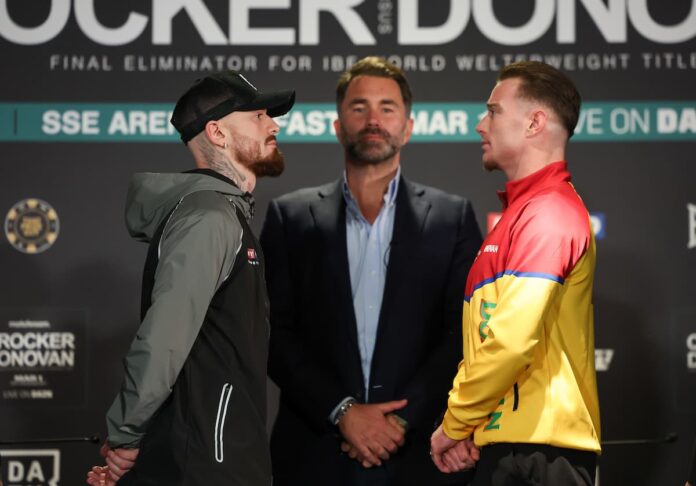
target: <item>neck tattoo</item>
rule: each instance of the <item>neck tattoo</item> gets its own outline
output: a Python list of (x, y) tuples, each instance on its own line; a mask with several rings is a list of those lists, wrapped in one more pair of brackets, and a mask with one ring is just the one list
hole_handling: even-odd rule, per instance
[(246, 181), (246, 177), (233, 166), (231, 161), (223, 159), (216, 159), (210, 160), (209, 165), (211, 169), (227, 177), (233, 181), (239, 188), (243, 190), (243, 185)]

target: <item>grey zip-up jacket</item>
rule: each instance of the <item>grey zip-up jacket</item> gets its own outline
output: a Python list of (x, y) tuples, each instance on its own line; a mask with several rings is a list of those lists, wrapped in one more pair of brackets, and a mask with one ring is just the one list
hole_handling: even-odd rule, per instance
[(121, 389), (107, 414), (108, 442), (111, 447), (138, 448), (152, 417), (169, 396), (196, 339), (212, 298), (231, 272), (241, 245), (243, 232), (234, 205), (249, 219), (251, 213), (250, 204), (242, 191), (221, 179), (198, 173), (140, 173), (133, 176), (128, 193), (126, 207), (126, 222), (129, 233), (135, 239), (148, 242), (168, 216), (158, 247), (159, 263), (156, 270), (150, 304), (124, 361), (125, 375)]

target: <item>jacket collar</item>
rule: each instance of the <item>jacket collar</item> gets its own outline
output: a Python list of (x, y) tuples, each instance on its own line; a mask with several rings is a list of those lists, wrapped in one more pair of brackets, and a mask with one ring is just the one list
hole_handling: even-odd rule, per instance
[(563, 182), (570, 182), (570, 174), (568, 170), (566, 161), (559, 161), (550, 164), (543, 168), (523, 178), (513, 181), (506, 182), (505, 191), (498, 191), (498, 196), (503, 205), (503, 208), (506, 208), (522, 197), (526, 198), (531, 196), (550, 186)]

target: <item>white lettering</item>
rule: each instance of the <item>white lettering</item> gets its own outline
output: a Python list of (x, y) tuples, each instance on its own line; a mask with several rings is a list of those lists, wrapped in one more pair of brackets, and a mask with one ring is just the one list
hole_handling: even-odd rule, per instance
[[(689, 232), (689, 240), (687, 244), (688, 249), (696, 248), (696, 204), (687, 203), (688, 218)], [(696, 336), (695, 334), (691, 336)]]
[(18, 367), (22, 368), (41, 367), (50, 367), (69, 368), (74, 367), (75, 361), (75, 352), (63, 350), (59, 351), (48, 351), (14, 350), (10, 351), (6, 350), (0, 350), (0, 368), (11, 368)]
[(99, 121), (99, 112), (94, 110), (88, 110), (83, 112), (82, 113), (82, 133), (86, 135), (95, 135), (99, 134), (99, 129), (98, 125)]
[(595, 367), (597, 371), (608, 371), (614, 354), (614, 349), (595, 349)]
[(230, 1), (229, 22), (230, 27), (229, 38), (231, 44), (238, 45), (293, 45), (295, 42), (295, 30), (291, 28), (254, 28), (250, 27), (249, 16), (249, 11), (253, 9), (271, 9), (276, 8), (289, 9), (291, 5), (290, 0), (235, 0), (234, 2)]
[[(375, 37), (356, 8), (366, 0), (228, 0), (228, 31), (226, 35), (205, 4), (213, 0), (151, 0), (152, 10), (150, 15), (131, 11), (122, 25), (113, 28), (102, 25), (97, 18), (95, 11), (96, 0), (51, 0), (38, 5), (50, 4), (45, 20), (38, 26), (22, 27), (10, 17), (9, 0), (0, 0), (0, 36), (16, 44), (33, 45), (50, 42), (66, 28), (73, 4), (76, 24), (86, 37), (101, 45), (125, 45), (142, 36), (150, 21), (153, 45), (170, 45), (173, 41), (173, 21), (183, 10), (206, 45), (295, 45), (319, 45), (322, 13), (329, 13), (355, 45), (376, 45)], [(629, 23), (644, 38), (660, 44), (675, 44), (687, 42), (696, 36), (696, 0), (691, 0), (689, 12), (682, 21), (673, 25), (658, 24), (652, 17), (648, 8), (648, 0), (534, 0), (532, 16), (522, 24), (513, 27), (502, 24), (495, 14), (492, 0), (449, 0), (449, 16), (439, 25), (420, 26), (419, 11), (426, 8), (426, 2), (418, 0), (400, 0), (396, 6), (397, 26), (393, 26), (391, 17), (394, 7), (390, 0), (380, 0), (377, 6), (377, 31), (384, 36), (396, 28), (399, 45), (425, 45), (446, 44), (458, 38), (466, 28), (471, 18), (483, 36), (501, 45), (520, 45), (534, 43), (551, 29), (555, 18), (556, 41), (561, 44), (577, 43), (577, 5), (581, 5), (602, 37), (609, 43), (627, 43)], [(289, 9), (296, 4), (298, 31), (293, 27), (251, 27), (251, 10)]]
[(314, 136), (318, 136), (324, 134), (326, 130), (326, 126), (324, 113), (319, 111), (310, 111), (307, 115), (307, 134)]
[(627, 35), (626, 8), (626, 0), (608, 0), (607, 6), (603, 0), (582, 0), (578, 1), (574, 0), (559, 0), (557, 11), (558, 16), (556, 27), (558, 43), (576, 43), (576, 22), (575, 9), (576, 3), (583, 4), (588, 13), (603, 36), (610, 43), (621, 43), (626, 42)]
[(10, 320), (8, 323), (8, 327), (13, 329), (26, 328), (39, 328), (43, 329), (51, 327), (50, 322), (45, 320), (40, 321), (28, 320)]
[(471, 11), (470, 0), (450, 0), (449, 16), (442, 25), (433, 27), (419, 27), (418, 14), (419, 0), (400, 0), (397, 11), (398, 19), (398, 41), (400, 45), (432, 45), (448, 43), (457, 38), (464, 30), (469, 20)]
[(679, 133), (685, 133), (687, 132), (696, 133), (696, 109), (690, 108), (684, 108), (682, 112), (680, 119), (679, 128)]
[[(320, 11), (330, 12), (342, 27), (354, 45), (376, 45), (376, 40), (361, 17), (354, 9), (357, 5), (362, 4), (365, 0), (304, 0), (299, 3), (300, 13), (300, 45), (319, 45), (319, 27)], [(255, 4), (259, 0), (250, 0)]]
[(44, 112), (42, 118), (42, 131), (49, 135), (54, 135), (59, 133), (61, 125), (60, 120), (61, 115), (59, 111), (53, 110), (49, 110)]
[(686, 345), (688, 349), (692, 351), (696, 351), (696, 333), (692, 333), (687, 337), (686, 341)]
[(696, 0), (692, 0), (689, 14), (682, 22), (672, 26), (666, 26), (658, 24), (652, 19), (648, 10), (647, 0), (632, 0), (627, 2), (628, 10), (628, 15), (633, 25), (639, 33), (648, 39), (658, 43), (679, 43), (687, 41), (696, 36)]
[(56, 37), (64, 28), (68, 20), (70, 13), (70, 0), (52, 0), (49, 14), (45, 22), (39, 26), (28, 28), (22, 27), (13, 22), (9, 14), (7, 6), (8, 0), (0, 0), (0, 36), (5, 38), (11, 42), (23, 45), (34, 45), (44, 43), (49, 41)]
[(44, 333), (30, 332), (25, 333), (19, 332), (11, 333), (0, 333), (0, 349), (75, 349), (75, 337), (73, 333), (61, 332), (48, 332)]
[(307, 130), (304, 118), (303, 113), (299, 112), (291, 112), (285, 131), (286, 134), (291, 135), (297, 133), (301, 135), (305, 135)]
[(107, 132), (110, 135), (118, 134), (123, 135), (155, 135), (160, 136), (174, 134), (174, 128), (168, 121), (171, 117), (172, 112), (155, 110), (149, 111), (133, 110), (126, 113), (120, 110), (116, 110), (111, 118)]
[(696, 333), (691, 333), (686, 340), (686, 345), (688, 350), (687, 355), (687, 368), (690, 370), (696, 370)]
[(430, 124), (428, 128), (428, 135), (439, 134), (449, 134), (449, 128), (445, 120), (444, 113), (440, 110), (434, 110), (431, 114), (431, 119)]
[(675, 109), (669, 108), (659, 108), (657, 111), (657, 129), (658, 133), (674, 133), (676, 129), (677, 125), (677, 114)]
[(117, 133), (125, 135), (128, 135), (129, 133), (128, 125), (124, 111), (115, 111), (110, 124), (107, 132), (111, 135)]
[(228, 43), (225, 35), (208, 10), (202, 0), (153, 0), (153, 14), (152, 37), (153, 44), (158, 45), (170, 45), (172, 42), (172, 19), (183, 9), (191, 20), (194, 26), (206, 45), (224, 45)]
[(601, 125), (603, 110), (602, 108), (590, 108), (581, 110), (575, 132), (576, 134), (585, 133), (594, 135), (603, 134), (603, 129)]
[(457, 110), (448, 111), (438, 110), (420, 110), (413, 113), (414, 124), (413, 131), (413, 135), (447, 135), (460, 134), (464, 135), (468, 133), (468, 116), (465, 111)]
[(673, 108), (659, 108), (657, 111), (657, 127), (658, 133), (678, 133), (682, 134), (687, 133), (696, 133), (696, 109), (692, 108), (683, 108), (680, 112)]
[(24, 480), (24, 465), (19, 461), (11, 460), (7, 462), (8, 467), (7, 480), (10, 482), (16, 482)]
[(48, 110), (42, 114), (42, 128), (43, 132), (49, 135), (55, 135), (62, 132), (67, 135), (76, 135), (80, 134), (89, 135), (97, 135), (100, 133), (99, 126), (99, 112), (92, 110), (79, 111), (75, 110), (68, 110), (61, 112), (54, 110)]
[(39, 461), (32, 461), (31, 463), (25, 479), (27, 482), (34, 481), (45, 482), (45, 477)]
[(452, 134), (453, 133), (457, 133), (463, 135), (468, 134), (468, 115), (465, 111), (457, 110), (452, 110), (448, 112), (448, 123)]
[(621, 135), (629, 133), (633, 134), (638, 132), (647, 133), (649, 132), (649, 110), (643, 110), (642, 113), (636, 109), (616, 108), (610, 113), (610, 127), (612, 132)]
[(536, 0), (533, 15), (527, 23), (518, 27), (509, 27), (501, 24), (495, 16), (493, 9), (493, 0), (480, 0), (473, 3), (473, 16), (482, 33), (489, 39), (501, 45), (521, 45), (531, 43), (537, 40), (548, 31), (554, 19), (555, 8), (554, 0)]
[(117, 28), (109, 28), (105, 27), (99, 23), (96, 17), (94, 9), (94, 0), (75, 0), (75, 18), (83, 33), (90, 39), (100, 44), (114, 46), (127, 44), (131, 42), (141, 35), (148, 23), (148, 18), (141, 14), (131, 12), (125, 24)]
[(276, 71), (279, 67), (286, 72), (293, 72), (295, 71), (308, 72), (312, 70), (312, 58), (307, 55), (294, 56), (292, 55), (271, 55), (268, 59), (269, 71)]

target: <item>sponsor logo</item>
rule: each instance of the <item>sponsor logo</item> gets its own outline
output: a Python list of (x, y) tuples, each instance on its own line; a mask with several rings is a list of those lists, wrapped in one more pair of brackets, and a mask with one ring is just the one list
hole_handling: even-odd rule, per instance
[(60, 479), (60, 451), (56, 449), (37, 450), (0, 450), (0, 455), (2, 458), (2, 473), (0, 477), (4, 478), (4, 486), (10, 486), (39, 485), (54, 486), (58, 486)]
[[(54, 369), (71, 370), (75, 364), (75, 347), (76, 335), (71, 332), (60, 332), (50, 331), (50, 323), (46, 321), (28, 321), (22, 320), (14, 321), (10, 320), (8, 324), (8, 332), (0, 332), (0, 368), (9, 370)], [(14, 378), (17, 382), (17, 374)]]
[(686, 339), (686, 344), (687, 350), (686, 361), (687, 369), (692, 372), (696, 372), (696, 333), (690, 333)]
[(687, 203), (688, 219), (688, 236), (687, 249), (691, 249), (696, 248), (696, 204)]
[(483, 250), (483, 253), (497, 253), (499, 248), (498, 245), (492, 245), (488, 244), (490, 245), (486, 245)]
[(85, 389), (84, 345), (86, 321), (83, 311), (70, 309), (0, 309), (0, 407), (19, 407), (20, 403), (38, 407), (50, 402), (52, 407), (79, 407), (83, 405)]
[(595, 367), (596, 371), (601, 372), (609, 371), (610, 366), (613, 359), (614, 353), (614, 349), (595, 349)]
[(16, 203), (8, 212), (5, 221), (5, 235), (14, 248), (24, 253), (31, 254), (41, 253), (53, 245), (58, 236), (59, 230), (59, 220), (56, 211), (46, 202), (38, 199), (30, 198)]
[(249, 264), (254, 265), (259, 265), (260, 263), (257, 256), (256, 250), (253, 248), (247, 248), (247, 256)]
[[(696, 36), (696, 7), (693, 2), (684, 19), (665, 25), (657, 22), (650, 13), (649, 3), (654, 9), (658, 2), (646, 0), (614, 0), (610, 2), (569, 2), (553, 1), (535, 2), (533, 13), (520, 25), (510, 26), (501, 21), (493, 7), (493, 0), (449, 0), (447, 17), (435, 25), (423, 25), (420, 15), (426, 4), (426, 0), (379, 0), (376, 10), (360, 8), (367, 0), (305, 0), (255, 3), (248, 0), (230, 0), (216, 3), (211, 0), (151, 0), (148, 13), (130, 11), (127, 6), (121, 8), (122, 24), (108, 27), (100, 22), (96, 14), (109, 0), (53, 0), (41, 3), (41, 25), (21, 25), (18, 15), (9, 8), (7, 0), (0, 3), (0, 36), (19, 45), (35, 45), (50, 42), (65, 30), (72, 12), (76, 20), (74, 24), (92, 42), (105, 46), (117, 46), (133, 43), (149, 31), (152, 45), (170, 45), (174, 43), (174, 19), (186, 18), (188, 25), (194, 28), (204, 44), (209, 46), (232, 45), (320, 45), (320, 30), (326, 35), (336, 35), (336, 27), (342, 31), (353, 45), (377, 45), (376, 35), (396, 34), (398, 45), (443, 45), (457, 40), (469, 27), (497, 45), (514, 46), (531, 44), (552, 31), (558, 44), (576, 44), (578, 35), (577, 17), (586, 18), (593, 24), (586, 29), (600, 34), (608, 44), (626, 44), (630, 33), (660, 44), (676, 44), (686, 42)], [(254, 27), (251, 23), (264, 25), (263, 15), (268, 9), (276, 19), (278, 11), (287, 10), (286, 25), (274, 27)], [(218, 19), (228, 19), (227, 25), (221, 25)]]

